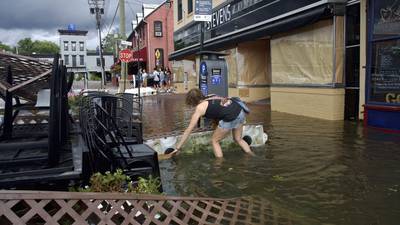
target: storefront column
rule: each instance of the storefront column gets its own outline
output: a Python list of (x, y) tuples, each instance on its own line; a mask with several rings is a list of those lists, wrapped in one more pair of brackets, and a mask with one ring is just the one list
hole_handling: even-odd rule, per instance
[(367, 61), (366, 63), (367, 57), (366, 49), (367, 43), (367, 16), (366, 12), (367, 6), (367, 0), (361, 0), (360, 3), (360, 57), (360, 78), (359, 83), (360, 87), (359, 96), (359, 118), (362, 119), (364, 115), (363, 116), (364, 110), (363, 105), (365, 105), (366, 81), (366, 67)]

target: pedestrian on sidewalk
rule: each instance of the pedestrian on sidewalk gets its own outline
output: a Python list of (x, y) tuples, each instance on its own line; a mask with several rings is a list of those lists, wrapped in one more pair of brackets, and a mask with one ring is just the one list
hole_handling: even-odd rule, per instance
[(153, 88), (157, 90), (158, 92), (160, 78), (160, 74), (157, 67), (155, 67), (153, 73)]
[(164, 86), (165, 78), (165, 72), (164, 68), (160, 68), (159, 71), (160, 80), (159, 82), (159, 86), (163, 91), (165, 86), (165, 84)]
[(147, 87), (148, 74), (147, 74), (145, 69), (143, 69), (142, 72), (141, 76), (142, 76), (143, 83), (143, 87)]
[(216, 96), (206, 98), (199, 89), (195, 88), (189, 91), (186, 96), (186, 104), (196, 108), (191, 118), (189, 126), (187, 127), (175, 149), (169, 154), (174, 154), (178, 152), (183, 145), (194, 128), (197, 124), (201, 116), (204, 116), (209, 119), (219, 120), (218, 125), (212, 136), (212, 144), (215, 157), (222, 158), (223, 156), (222, 150), (219, 142), (227, 136), (230, 131), (232, 131), (233, 140), (239, 144), (243, 151), (251, 155), (254, 155), (246, 141), (242, 140), (242, 130), (246, 115), (245, 111), (238, 102), (230, 99)]
[(169, 68), (167, 68), (165, 72), (165, 84), (168, 92), (172, 90), (170, 90), (171, 88), (171, 81), (172, 77), (170, 76), (172, 76), (171, 72)]

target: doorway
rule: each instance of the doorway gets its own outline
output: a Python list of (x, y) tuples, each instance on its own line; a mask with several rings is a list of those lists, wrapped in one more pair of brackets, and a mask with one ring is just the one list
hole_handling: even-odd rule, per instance
[(359, 120), (359, 97), (360, 91), (359, 80), (360, 70), (359, 72), (360, 64), (360, 5), (359, 1), (354, 1), (348, 4), (346, 8), (346, 23), (345, 52), (346, 56), (345, 61), (345, 109), (344, 116), (345, 120)]

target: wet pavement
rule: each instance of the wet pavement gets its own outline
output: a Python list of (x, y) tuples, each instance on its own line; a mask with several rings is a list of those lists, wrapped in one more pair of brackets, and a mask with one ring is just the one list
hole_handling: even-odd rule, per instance
[[(253, 196), (272, 203), (276, 207), (283, 209), (288, 217), (297, 219), (295, 224), (364, 225), (399, 225), (400, 216), (400, 135), (384, 133), (380, 131), (363, 127), (360, 123), (344, 121), (328, 121), (270, 111), (269, 105), (264, 103), (250, 104), (252, 111), (248, 118), (249, 123), (262, 123), (270, 138), (266, 146), (253, 149), (257, 156), (249, 157), (240, 151), (239, 147), (224, 152), (224, 160), (216, 160), (210, 150), (197, 153), (182, 153), (172, 159), (160, 162), (160, 167), (164, 191), (169, 195), (192, 196), (227, 197)], [(184, 97), (180, 95), (146, 97), (144, 104), (144, 128), (145, 136), (180, 134), (189, 122), (191, 110), (183, 105)]]

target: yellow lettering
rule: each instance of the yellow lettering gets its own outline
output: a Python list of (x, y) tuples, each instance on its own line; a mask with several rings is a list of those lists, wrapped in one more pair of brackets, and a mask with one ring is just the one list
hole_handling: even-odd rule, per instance
[(400, 94), (393, 93), (389, 93), (387, 94), (386, 95), (386, 102), (389, 103), (400, 103)]
[(388, 93), (387, 95), (386, 93), (386, 102), (388, 103), (392, 103), (396, 102), (395, 97), (396, 99), (396, 94), (392, 93)]

